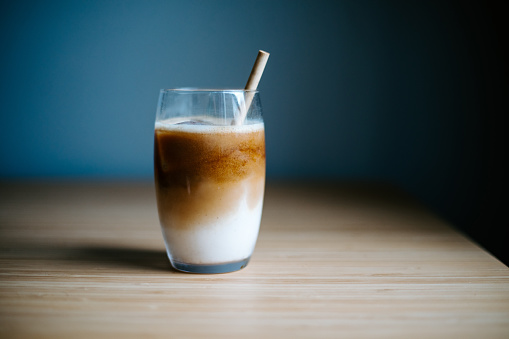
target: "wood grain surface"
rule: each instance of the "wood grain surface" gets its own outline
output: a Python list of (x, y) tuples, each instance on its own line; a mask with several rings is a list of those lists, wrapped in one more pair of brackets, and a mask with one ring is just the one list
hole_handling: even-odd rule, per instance
[(91, 183), (55, 182), (51, 183), (4, 183), (0, 185), (0, 338), (11, 338), (370, 338), (509, 338), (509, 269), (411, 198), (389, 186), (354, 183), (331, 185), (305, 184), (268, 184), (262, 226), (256, 250), (248, 267), (238, 272), (218, 275), (191, 275), (172, 270), (166, 257), (157, 215), (153, 185), (149, 183)]

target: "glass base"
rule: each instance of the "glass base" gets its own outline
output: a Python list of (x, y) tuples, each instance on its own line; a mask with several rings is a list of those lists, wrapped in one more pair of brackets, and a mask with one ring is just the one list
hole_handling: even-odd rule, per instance
[(246, 267), (249, 262), (250, 258), (248, 258), (237, 262), (233, 262), (221, 264), (189, 264), (181, 263), (177, 261), (171, 261), (172, 266), (176, 269), (180, 271), (188, 273), (207, 274), (212, 274), (225, 273), (237, 271), (242, 269)]

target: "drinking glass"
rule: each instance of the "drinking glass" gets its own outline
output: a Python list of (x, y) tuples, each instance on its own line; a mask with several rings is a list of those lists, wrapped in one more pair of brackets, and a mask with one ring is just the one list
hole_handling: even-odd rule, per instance
[(154, 150), (154, 166), (156, 193), (159, 217), (168, 256), (173, 268), (182, 271), (196, 273), (222, 273), (240, 270), (248, 264), (257, 240), (262, 212), (266, 168), (264, 126), (260, 99), (258, 91), (234, 89), (215, 90), (182, 88), (161, 90), (156, 114)]

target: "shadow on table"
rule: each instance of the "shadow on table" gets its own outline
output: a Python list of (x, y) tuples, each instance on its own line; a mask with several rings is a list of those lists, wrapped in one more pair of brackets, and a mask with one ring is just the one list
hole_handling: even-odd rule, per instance
[(100, 266), (123, 268), (129, 268), (149, 270), (164, 271), (170, 273), (178, 273), (170, 264), (165, 252), (160, 250), (145, 249), (118, 247), (94, 246), (84, 246), (76, 248), (68, 249), (66, 259), (79, 262), (91, 263)]

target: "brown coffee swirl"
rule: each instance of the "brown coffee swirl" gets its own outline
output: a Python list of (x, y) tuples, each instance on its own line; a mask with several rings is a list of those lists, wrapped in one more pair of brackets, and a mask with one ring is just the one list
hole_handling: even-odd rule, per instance
[(263, 124), (243, 126), (228, 126), (222, 127), (182, 125), (170, 126), (159, 124), (155, 131), (155, 151), (154, 160), (156, 188), (160, 219), (164, 227), (172, 227), (181, 229), (195, 226), (206, 225), (209, 218), (219, 218), (225, 214), (234, 213), (245, 195), (249, 207), (254, 209), (263, 197), (265, 174), (265, 144)]

